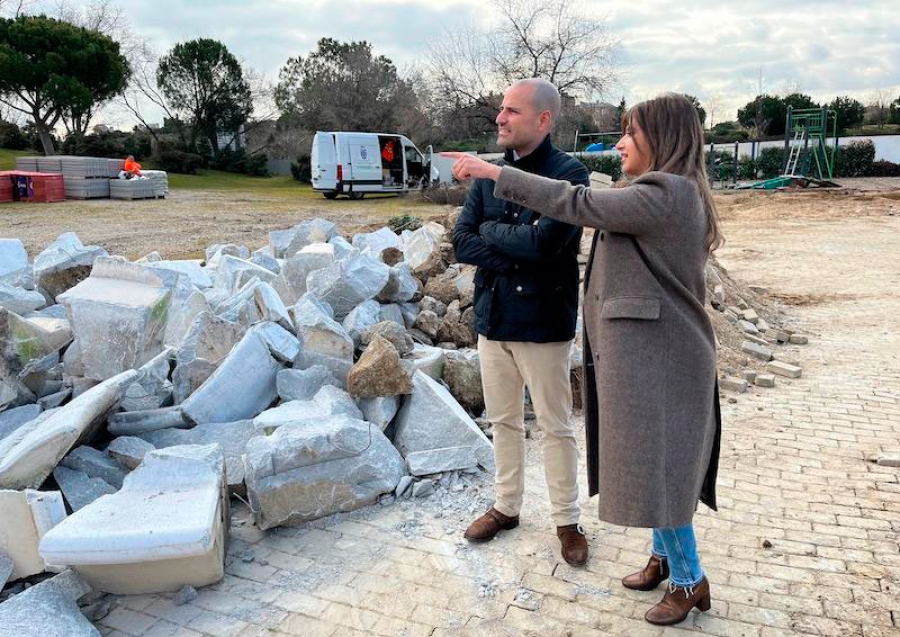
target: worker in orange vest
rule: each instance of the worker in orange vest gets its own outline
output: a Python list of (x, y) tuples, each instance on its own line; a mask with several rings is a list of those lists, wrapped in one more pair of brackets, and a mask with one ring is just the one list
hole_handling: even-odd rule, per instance
[(130, 173), (135, 176), (141, 176), (141, 165), (135, 161), (133, 156), (129, 155), (125, 161), (124, 169), (126, 173)]

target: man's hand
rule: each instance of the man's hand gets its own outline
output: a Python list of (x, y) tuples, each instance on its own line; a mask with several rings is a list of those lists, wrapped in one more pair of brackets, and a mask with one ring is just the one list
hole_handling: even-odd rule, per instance
[(456, 160), (452, 169), (452, 173), (455, 178), (460, 181), (465, 181), (471, 179), (484, 178), (496, 181), (500, 175), (501, 167), (490, 163), (463, 152), (441, 152), (441, 156)]

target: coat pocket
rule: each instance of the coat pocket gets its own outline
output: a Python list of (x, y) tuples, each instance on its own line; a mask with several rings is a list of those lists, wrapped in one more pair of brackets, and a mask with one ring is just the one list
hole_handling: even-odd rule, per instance
[(626, 319), (657, 320), (660, 316), (660, 303), (659, 298), (635, 296), (615, 297), (604, 300), (601, 313), (601, 319)]

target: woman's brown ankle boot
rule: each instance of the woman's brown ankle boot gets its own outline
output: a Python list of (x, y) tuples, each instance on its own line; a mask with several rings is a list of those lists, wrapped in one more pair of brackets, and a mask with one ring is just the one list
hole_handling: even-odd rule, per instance
[(663, 599), (645, 614), (645, 619), (649, 622), (656, 625), (670, 625), (679, 623), (685, 620), (692, 609), (696, 607), (699, 611), (708, 611), (711, 607), (710, 589), (708, 581), (705, 577), (698, 584), (689, 588), (671, 585), (667, 589)]
[(625, 587), (633, 590), (646, 591), (654, 590), (661, 583), (669, 577), (669, 568), (665, 558), (659, 558), (652, 554), (646, 567), (642, 570), (636, 573), (629, 575), (622, 579), (622, 583)]

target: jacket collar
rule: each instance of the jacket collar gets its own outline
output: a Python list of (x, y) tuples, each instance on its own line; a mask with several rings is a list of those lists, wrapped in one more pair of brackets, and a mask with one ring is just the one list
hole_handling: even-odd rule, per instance
[(505, 163), (514, 167), (529, 171), (533, 171), (541, 166), (553, 149), (550, 135), (548, 134), (537, 148), (530, 154), (517, 160), (515, 158), (512, 150), (507, 150), (504, 157)]

